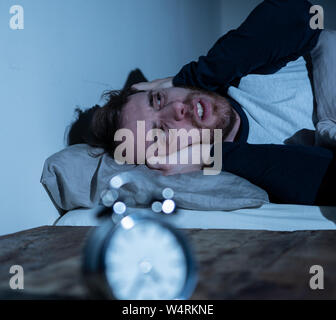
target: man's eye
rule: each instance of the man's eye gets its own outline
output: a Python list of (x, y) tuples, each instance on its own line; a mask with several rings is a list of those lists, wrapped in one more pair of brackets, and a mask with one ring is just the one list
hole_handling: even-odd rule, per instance
[[(162, 97), (160, 93), (156, 93), (154, 94), (150, 94), (149, 99), (150, 106), (155, 107), (157, 104), (157, 108), (158, 106), (160, 110), (161, 109), (163, 101)], [(156, 102), (155, 104), (154, 102), (154, 97)]]

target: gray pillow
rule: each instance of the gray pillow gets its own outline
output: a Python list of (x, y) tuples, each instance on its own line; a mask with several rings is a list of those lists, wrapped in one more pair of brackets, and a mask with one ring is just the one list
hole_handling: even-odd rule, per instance
[(97, 157), (91, 156), (103, 150), (92, 148), (84, 144), (68, 147), (45, 160), (41, 181), (58, 211), (62, 214), (70, 210), (81, 208), (94, 208), (100, 201), (100, 195), (108, 186), (110, 180), (113, 176), (127, 171), (133, 182), (122, 188), (120, 197), (131, 206), (141, 205), (146, 206), (153, 200), (164, 187), (171, 187), (175, 192), (175, 199), (178, 207), (186, 209), (203, 210), (232, 210), (253, 207), (258, 207), (268, 202), (268, 196), (266, 192), (244, 179), (229, 173), (223, 172), (217, 176), (204, 176), (202, 172), (196, 172), (188, 174), (173, 176), (164, 176), (149, 169), (145, 166), (118, 165), (113, 159), (106, 154)]
[(317, 112), (318, 122), (316, 126), (316, 134), (315, 141), (316, 145), (332, 148), (336, 148), (336, 68), (336, 31), (328, 30), (324, 30), (321, 34), (317, 45), (311, 53), (313, 67), (314, 87), (317, 106)]

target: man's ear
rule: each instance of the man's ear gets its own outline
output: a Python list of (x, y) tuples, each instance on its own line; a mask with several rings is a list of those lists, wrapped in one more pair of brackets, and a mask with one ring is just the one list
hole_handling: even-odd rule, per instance
[(140, 69), (136, 69), (132, 71), (131, 71), (123, 88), (123, 90), (129, 89), (129, 88), (135, 84), (142, 82), (148, 82), (148, 81)]

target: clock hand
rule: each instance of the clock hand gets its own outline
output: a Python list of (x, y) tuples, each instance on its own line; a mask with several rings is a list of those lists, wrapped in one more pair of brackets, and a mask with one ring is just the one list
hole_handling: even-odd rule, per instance
[[(133, 283), (133, 284), (130, 290), (129, 291), (128, 296), (133, 297), (137, 297), (141, 288), (141, 286), (144, 281), (144, 277), (140, 274), (134, 279), (136, 279)], [(136, 291), (136, 295), (135, 293)]]
[(155, 282), (159, 282), (162, 278), (162, 276), (156, 271), (155, 270), (153, 267), (150, 272), (146, 275), (150, 276), (151, 276), (151, 277)]

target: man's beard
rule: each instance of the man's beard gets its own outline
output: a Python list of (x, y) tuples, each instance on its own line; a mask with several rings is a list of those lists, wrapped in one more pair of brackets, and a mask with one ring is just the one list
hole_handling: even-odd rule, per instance
[(213, 92), (210, 92), (197, 89), (191, 89), (192, 91), (188, 95), (183, 104), (192, 105), (192, 100), (201, 95), (203, 95), (211, 97), (211, 101), (215, 101), (212, 111), (214, 116), (217, 118), (217, 122), (210, 127), (201, 126), (196, 120), (195, 117), (196, 117), (192, 109), (189, 112), (193, 127), (200, 130), (205, 129), (210, 129), (210, 143), (213, 143), (214, 139), (214, 129), (221, 129), (222, 131), (223, 141), (227, 137), (234, 127), (237, 119), (232, 107), (227, 99)]

